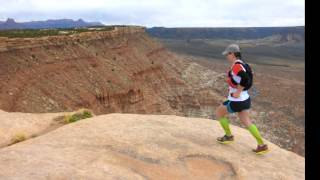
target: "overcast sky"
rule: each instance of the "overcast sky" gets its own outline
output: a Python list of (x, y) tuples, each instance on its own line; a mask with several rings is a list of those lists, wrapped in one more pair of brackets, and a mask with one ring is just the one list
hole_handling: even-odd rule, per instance
[(305, 4), (304, 0), (0, 0), (0, 20), (4, 20), (9, 17), (21, 22), (22, 21), (56, 19), (66, 18), (75, 20), (81, 18), (88, 21), (99, 21), (105, 24), (120, 24), (141, 25), (150, 27), (155, 26), (178, 27), (237, 27), (260, 26), (288, 26), (305, 25)]

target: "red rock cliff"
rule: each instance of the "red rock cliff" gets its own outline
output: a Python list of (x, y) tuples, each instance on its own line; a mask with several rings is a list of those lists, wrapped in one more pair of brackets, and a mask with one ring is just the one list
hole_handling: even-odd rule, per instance
[(38, 38), (25, 38), (11, 39), (1, 38), (0, 43), (0, 109), (8, 111), (35, 112), (52, 112), (74, 110), (84, 107), (93, 109), (95, 113), (126, 112), (131, 113), (154, 113), (177, 114), (187, 114), (191, 111), (200, 109), (199, 103), (185, 81), (181, 77), (181, 61), (157, 42), (144, 33), (144, 28), (138, 27), (119, 27), (111, 31), (101, 32), (91, 32), (68, 36), (58, 36)]

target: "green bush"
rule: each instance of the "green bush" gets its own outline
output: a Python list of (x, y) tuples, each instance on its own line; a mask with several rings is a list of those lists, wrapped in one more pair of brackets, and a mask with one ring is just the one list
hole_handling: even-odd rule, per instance
[(78, 112), (77, 112), (71, 115), (66, 115), (65, 118), (65, 122), (67, 123), (71, 123), (84, 119), (93, 117), (93, 113), (91, 111), (87, 110), (83, 110)]

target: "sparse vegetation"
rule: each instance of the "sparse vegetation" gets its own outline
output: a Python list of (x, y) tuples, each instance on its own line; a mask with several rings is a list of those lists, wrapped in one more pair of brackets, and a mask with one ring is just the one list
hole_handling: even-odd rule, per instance
[(93, 117), (93, 113), (89, 110), (85, 109), (80, 109), (82, 110), (78, 110), (76, 113), (69, 115), (65, 115), (64, 120), (65, 123), (72, 123), (80, 120), (89, 118)]
[(112, 30), (115, 28), (112, 26), (103, 26), (105, 27), (97, 28), (80, 28), (60, 29), (27, 29), (7, 30), (1, 30), (0, 33), (0, 37), (17, 38), (30, 38), (48, 36), (68, 35), (75, 34), (85, 32), (103, 31), (107, 31)]
[(27, 139), (26, 138), (25, 134), (21, 133), (17, 133), (16, 136), (15, 134), (11, 141), (11, 144), (15, 144), (23, 141)]

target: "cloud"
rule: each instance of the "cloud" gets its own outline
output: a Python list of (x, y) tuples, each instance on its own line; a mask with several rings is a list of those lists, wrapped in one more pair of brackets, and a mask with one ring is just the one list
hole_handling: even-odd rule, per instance
[(0, 0), (0, 19), (11, 17), (19, 21), (39, 20), (65, 18), (77, 19), (81, 18), (92, 21), (100, 21), (106, 24), (132, 24), (148, 26), (187, 27), (201, 26), (202, 27), (209, 27), (256, 26), (282, 26), (305, 25), (305, 4), (304, 0), (213, 0), (125, 0), (118, 1), (112, 0), (23, 0)]

